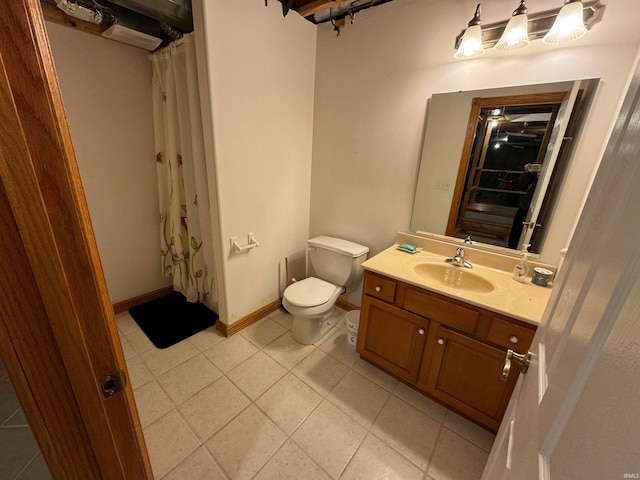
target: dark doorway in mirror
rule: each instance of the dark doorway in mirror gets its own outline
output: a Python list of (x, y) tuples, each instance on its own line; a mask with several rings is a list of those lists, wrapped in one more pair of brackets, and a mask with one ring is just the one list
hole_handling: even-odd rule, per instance
[[(529, 226), (527, 219), (539, 182), (541, 171), (549, 176), (553, 175), (553, 170), (545, 172), (548, 149), (566, 92), (547, 93), (473, 99), (467, 136), (447, 230), (448, 235), (463, 238), (470, 236), (475, 240), (515, 249), (521, 248), (523, 233)], [(558, 159), (554, 166), (562, 163), (562, 159)]]
[(468, 235), (488, 238), (510, 248), (516, 248), (544, 159), (544, 155), (560, 103), (536, 105), (497, 105), (481, 108), (476, 127), (475, 139), (467, 172), (463, 198), (457, 218), (455, 236), (464, 238)]

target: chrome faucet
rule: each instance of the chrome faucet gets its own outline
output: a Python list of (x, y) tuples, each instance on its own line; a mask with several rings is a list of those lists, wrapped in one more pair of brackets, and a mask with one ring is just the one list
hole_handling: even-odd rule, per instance
[(464, 249), (460, 247), (456, 249), (456, 254), (454, 257), (446, 259), (445, 262), (450, 263), (454, 266), (469, 268), (472, 268), (472, 264), (464, 260)]

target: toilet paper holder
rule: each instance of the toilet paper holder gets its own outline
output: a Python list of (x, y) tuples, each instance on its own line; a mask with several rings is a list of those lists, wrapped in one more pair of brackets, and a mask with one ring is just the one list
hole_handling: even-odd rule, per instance
[(252, 233), (248, 233), (248, 244), (244, 246), (240, 246), (237, 241), (238, 237), (235, 236), (230, 238), (231, 250), (232, 253), (241, 253), (250, 250), (259, 246), (259, 244), (254, 237), (254, 233), (250, 232)]

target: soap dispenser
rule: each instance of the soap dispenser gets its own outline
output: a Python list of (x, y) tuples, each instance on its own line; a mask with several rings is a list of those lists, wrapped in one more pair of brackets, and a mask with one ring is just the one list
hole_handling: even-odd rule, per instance
[(515, 266), (513, 272), (513, 279), (519, 282), (524, 283), (529, 272), (528, 256), (530, 255), (528, 251), (530, 244), (525, 244), (523, 249), (521, 253), (521, 259)]

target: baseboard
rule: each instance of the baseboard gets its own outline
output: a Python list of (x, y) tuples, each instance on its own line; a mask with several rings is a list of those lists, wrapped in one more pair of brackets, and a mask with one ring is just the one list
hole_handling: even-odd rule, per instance
[(350, 303), (347, 301), (340, 298), (336, 301), (336, 306), (348, 311), (355, 310), (359, 310), (360, 306)]
[(281, 300), (278, 299), (229, 325), (227, 325), (220, 321), (216, 321), (216, 329), (226, 337), (228, 337), (238, 332), (261, 319), (280, 308)]
[(113, 304), (113, 308), (116, 315), (117, 314), (127, 311), (131, 308), (142, 304), (162, 297), (168, 295), (173, 292), (173, 286), (169, 286), (129, 299), (119, 302)]

